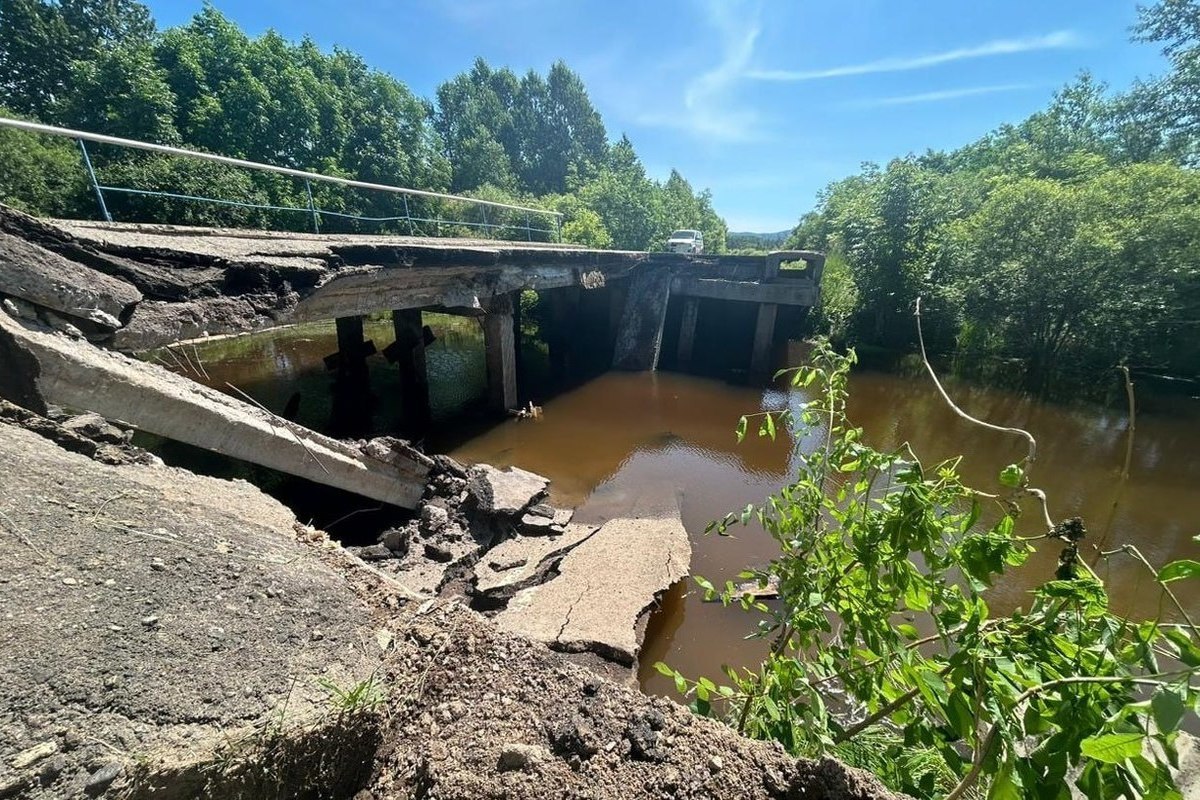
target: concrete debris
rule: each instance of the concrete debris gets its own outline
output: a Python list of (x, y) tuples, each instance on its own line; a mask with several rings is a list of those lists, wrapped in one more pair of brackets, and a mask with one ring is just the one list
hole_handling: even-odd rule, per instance
[(495, 618), (505, 628), (569, 652), (592, 651), (623, 664), (633, 665), (640, 647), (636, 629), (638, 619), (651, 604), (653, 597), (687, 574), (690, 561), (690, 541), (680, 519), (668, 518), (616, 519), (608, 522), (571, 551), (560, 562), (557, 576), (544, 584), (520, 590)]
[(481, 511), (515, 516), (542, 498), (546, 492), (549, 482), (546, 478), (516, 467), (501, 470), (489, 465), (479, 465), (468, 470), (468, 491), (475, 499)]
[(529, 537), (519, 536), (502, 542), (490, 550), (485, 558), (475, 568), (475, 593), (493, 598), (508, 596), (553, 566), (548, 562), (555, 561), (596, 531), (596, 526), (580, 525), (569, 525), (563, 535)]
[(94, 441), (117, 445), (124, 445), (129, 443), (132, 437), (132, 431), (120, 428), (110, 423), (98, 414), (90, 412), (68, 418), (61, 423), (65, 429), (79, 434)]

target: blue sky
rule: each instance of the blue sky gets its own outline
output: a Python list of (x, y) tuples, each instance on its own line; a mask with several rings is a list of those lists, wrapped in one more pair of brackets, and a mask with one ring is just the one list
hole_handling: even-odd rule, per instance
[[(774, 231), (792, 227), (828, 182), (856, 171), (862, 162), (965, 144), (1005, 122), (1015, 122), (1046, 105), (1054, 91), (1085, 69), (1117, 89), (1165, 69), (1156, 47), (1129, 42), (1129, 29), (1136, 19), (1135, 0), (596, 0), (213, 0), (215, 6), (253, 35), (272, 27), (291, 40), (310, 34), (322, 47), (344, 46), (429, 98), (439, 83), (470, 66), (476, 55), (519, 72), (544, 69), (560, 58), (581, 74), (612, 136), (629, 135), (652, 176), (662, 179), (675, 167), (698, 188), (711, 188), (716, 207), (734, 230)], [(161, 27), (183, 23), (200, 9), (199, 0), (148, 0)]]

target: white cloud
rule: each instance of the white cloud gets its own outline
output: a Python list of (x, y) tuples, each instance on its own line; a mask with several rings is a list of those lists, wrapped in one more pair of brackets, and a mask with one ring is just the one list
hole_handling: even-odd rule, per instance
[(916, 104), (940, 102), (964, 98), (1005, 92), (1026, 90), (1036, 88), (1034, 84), (1003, 84), (999, 85), (980, 86), (887, 97), (865, 99), (844, 103), (841, 107), (849, 109), (867, 109)]
[(999, 39), (973, 46), (957, 48), (941, 52), (909, 57), (893, 57), (858, 64), (815, 70), (752, 70), (746, 73), (747, 77), (767, 81), (798, 82), (870, 74), (906, 71), (926, 68), (966, 60), (993, 56), (1017, 54), (1034, 51), (1067, 49), (1082, 46), (1081, 36), (1072, 31), (1066, 30), (1039, 36), (1014, 39)]
[(717, 64), (686, 84), (679, 105), (669, 111), (637, 114), (634, 121), (645, 126), (674, 128), (709, 141), (732, 142), (762, 141), (765, 137), (758, 112), (733, 100), (730, 89), (743, 77), (754, 55), (755, 45), (761, 31), (759, 8), (748, 8), (742, 4), (708, 0), (705, 5), (710, 26), (722, 36), (720, 44), (721, 59)]

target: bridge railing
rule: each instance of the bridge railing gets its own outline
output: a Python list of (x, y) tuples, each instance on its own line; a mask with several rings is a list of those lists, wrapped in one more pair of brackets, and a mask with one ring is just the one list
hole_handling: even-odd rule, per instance
[[(290, 230), (302, 227), (312, 231), (353, 229), (362, 232), (382, 232), (429, 236), (479, 236), (532, 241), (561, 241), (562, 214), (554, 211), (475, 198), (338, 177), (183, 148), (70, 129), (0, 116), (0, 127), (71, 139), (80, 147), (81, 160), (102, 219), (113, 222), (113, 195), (124, 198), (125, 221), (173, 222), (169, 219), (146, 220), (136, 201), (140, 198), (155, 198), (173, 203), (206, 204), (225, 208), (262, 212), (272, 218), (294, 218), (298, 224), (289, 224)], [(88, 143), (214, 163), (256, 172), (284, 175), (303, 183), (302, 204), (273, 203), (253, 198), (214, 197), (189, 191), (110, 184), (100, 179), (106, 172), (95, 168)], [(374, 214), (351, 210), (355, 204), (319, 190), (321, 185), (393, 195), (396, 203), (375, 203), (379, 210)]]

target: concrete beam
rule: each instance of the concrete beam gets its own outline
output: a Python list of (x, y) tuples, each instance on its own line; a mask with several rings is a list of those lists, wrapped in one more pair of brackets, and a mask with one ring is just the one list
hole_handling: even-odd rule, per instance
[(493, 297), (525, 289), (543, 290), (570, 287), (597, 288), (611, 279), (628, 275), (639, 262), (630, 260), (591, 269), (568, 266), (545, 265), (524, 267), (510, 266), (487, 268), (457, 267), (422, 268), (366, 267), (343, 269), (298, 303), (287, 316), (290, 321), (314, 321), (342, 316), (366, 315), (383, 310), (397, 310), (443, 306), (464, 309), (480, 309)]
[(503, 412), (516, 407), (518, 402), (513, 304), (512, 295), (502, 294), (493, 298), (487, 308), (487, 312), (483, 319), (485, 353), (488, 381), (489, 402), (495, 410)]
[(778, 279), (770, 283), (737, 281), (679, 276), (672, 281), (671, 292), (681, 296), (784, 305), (809, 306), (815, 305), (817, 298), (817, 286), (811, 281), (806, 279), (792, 280)]
[(770, 359), (773, 343), (778, 306), (772, 303), (764, 303), (759, 306), (751, 359), (750, 373), (753, 378), (757, 379), (768, 378), (771, 366)]
[(698, 315), (699, 299), (694, 297), (688, 297), (684, 301), (678, 344), (677, 359), (679, 367), (685, 367), (689, 365), (692, 359)]
[(421, 499), (432, 461), (411, 449), (378, 454), (385, 459), (369, 456), (357, 447), (326, 437), (230, 396), (153, 365), (83, 343), (22, 326), (6, 314), (0, 313), (0, 342), (7, 339), (7, 347), (32, 356), (37, 362), (36, 386), (46, 403), (93, 412), (154, 434), (401, 507), (414, 508)]

